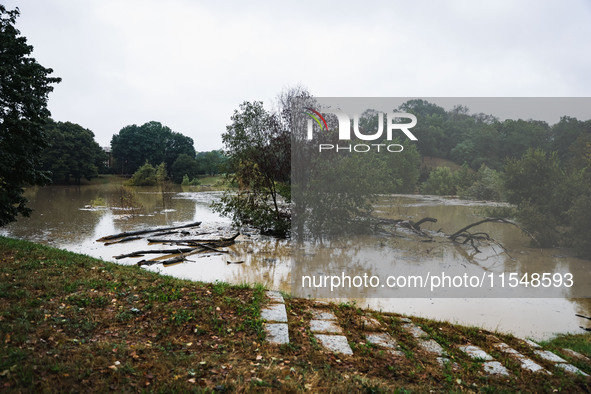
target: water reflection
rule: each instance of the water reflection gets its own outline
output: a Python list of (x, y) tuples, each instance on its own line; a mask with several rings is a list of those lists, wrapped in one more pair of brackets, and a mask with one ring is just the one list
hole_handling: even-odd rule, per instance
[[(233, 283), (263, 283), (269, 287), (293, 292), (292, 284), (303, 275), (324, 274), (346, 270), (351, 273), (410, 272), (418, 266), (451, 273), (510, 272), (572, 272), (579, 283), (587, 287), (591, 280), (589, 262), (564, 256), (556, 249), (541, 250), (530, 247), (528, 238), (512, 226), (487, 223), (480, 228), (507, 247), (508, 254), (492, 248), (482, 248), (482, 253), (452, 245), (442, 237), (434, 236), (434, 242), (422, 243), (404, 236), (350, 240), (346, 239), (313, 247), (303, 245), (295, 249), (304, 263), (292, 267), (291, 250), (287, 241), (257, 235), (241, 236), (228, 255), (191, 256), (192, 261), (167, 267), (153, 266), (146, 268), (177, 277), (205, 281), (223, 280)], [(77, 187), (55, 186), (28, 189), (26, 193), (34, 212), (30, 218), (24, 218), (1, 229), (0, 234), (31, 240), (112, 261), (114, 256), (141, 249), (161, 247), (157, 245), (148, 246), (144, 240), (106, 246), (94, 240), (105, 235), (147, 227), (166, 226), (193, 221), (203, 221), (201, 230), (222, 236), (230, 235), (229, 220), (211, 211), (209, 204), (220, 197), (219, 192), (194, 192), (177, 186), (163, 192), (157, 188), (134, 188), (136, 201), (142, 208), (138, 215), (129, 217), (124, 210), (89, 207), (94, 202), (102, 200), (109, 206), (119, 206), (121, 185), (110, 184)], [(381, 310), (422, 316), (513, 332), (520, 336), (545, 337), (558, 332), (583, 332), (577, 327), (587, 323), (573, 316), (577, 313), (589, 316), (591, 312), (591, 301), (587, 299), (569, 299), (566, 292), (562, 298), (493, 298), (395, 298), (395, 293), (380, 294), (366, 289), (342, 301), (356, 301), (358, 305)], [(437, 217), (438, 223), (424, 223), (423, 228), (449, 234), (478, 219), (484, 204), (428, 197), (383, 196), (376, 205), (376, 213), (383, 218), (417, 220), (426, 216)], [(118, 263), (135, 264), (138, 259), (123, 259)], [(327, 296), (307, 289), (304, 295)]]

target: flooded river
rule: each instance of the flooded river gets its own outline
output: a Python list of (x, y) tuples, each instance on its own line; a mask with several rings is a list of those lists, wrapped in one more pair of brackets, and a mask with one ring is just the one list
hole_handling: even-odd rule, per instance
[[(508, 250), (505, 254), (500, 248), (483, 248), (479, 254), (468, 248), (457, 247), (435, 236), (435, 242), (423, 243), (404, 236), (385, 238), (376, 243), (376, 238), (358, 240), (353, 249), (345, 241), (316, 248), (310, 265), (293, 268), (289, 241), (252, 234), (242, 235), (227, 255), (191, 256), (190, 261), (167, 267), (160, 264), (145, 268), (177, 277), (212, 282), (217, 280), (235, 283), (262, 283), (271, 288), (292, 292), (293, 278), (304, 272), (321, 275), (346, 267), (353, 275), (362, 271), (379, 272), (387, 265), (387, 269), (404, 270), (404, 265), (428, 264), (435, 261), (451, 272), (570, 272), (577, 281), (587, 287), (591, 280), (591, 263), (568, 256), (561, 250), (553, 249), (542, 250), (530, 247), (530, 240), (515, 227), (489, 222), (478, 229), (488, 233)], [(124, 264), (135, 264), (138, 258), (115, 260), (113, 256), (156, 246), (148, 246), (144, 240), (106, 246), (96, 240), (105, 235), (145, 228), (181, 224), (192, 221), (202, 221), (199, 232), (206, 232), (213, 236), (227, 236), (232, 234), (228, 219), (221, 217), (210, 209), (210, 204), (221, 196), (219, 192), (200, 192), (178, 187), (165, 193), (155, 188), (134, 188), (134, 194), (126, 194), (118, 184), (82, 186), (55, 186), (27, 189), (26, 194), (34, 211), (30, 218), (23, 218), (0, 229), (0, 234), (33, 241)], [(341, 301), (354, 301), (360, 306), (386, 311), (415, 315), (515, 333), (519, 336), (541, 339), (556, 333), (583, 332), (578, 326), (588, 324), (574, 314), (591, 315), (591, 299), (573, 298), (568, 290), (553, 298), (455, 298), (415, 298), (399, 297), (394, 293), (373, 293), (369, 291)], [(450, 234), (482, 217), (484, 204), (430, 196), (382, 196), (375, 205), (376, 215), (384, 218), (417, 220), (426, 216), (438, 218), (438, 223), (425, 223), (422, 227), (434, 233)], [(376, 265), (351, 265), (351, 260), (382, 262)], [(310, 291), (307, 296), (324, 296)]]

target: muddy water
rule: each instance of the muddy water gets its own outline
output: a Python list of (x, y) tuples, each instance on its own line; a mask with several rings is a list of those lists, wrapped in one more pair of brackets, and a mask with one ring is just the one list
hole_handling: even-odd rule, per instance
[[(315, 250), (314, 266), (299, 266), (292, 271), (290, 247), (287, 241), (252, 234), (240, 237), (227, 255), (192, 256), (191, 261), (167, 267), (157, 265), (146, 268), (177, 277), (211, 282), (218, 280), (234, 283), (262, 283), (271, 288), (291, 291), (292, 276), (306, 272), (310, 274), (330, 272), (335, 266), (350, 264), (351, 258), (381, 261), (395, 261), (399, 264), (425, 264), (434, 256), (449, 268), (473, 270), (535, 272), (572, 272), (579, 282), (591, 283), (590, 263), (566, 256), (562, 250), (541, 250), (530, 247), (529, 239), (517, 229), (507, 225), (487, 224), (481, 227), (507, 248), (509, 254), (489, 248), (480, 253), (439, 243), (418, 243), (403, 236), (384, 239), (377, 244), (375, 239), (360, 240), (345, 260), (339, 259), (348, 245), (325, 245)], [(209, 233), (213, 236), (230, 236), (229, 220), (211, 211), (209, 205), (221, 195), (217, 192), (197, 192), (177, 187), (164, 193), (156, 188), (136, 188), (132, 196), (122, 194), (120, 185), (107, 184), (77, 187), (56, 186), (28, 189), (26, 193), (34, 212), (30, 218), (24, 218), (1, 229), (0, 234), (30, 240), (112, 261), (114, 256), (136, 250), (158, 248), (162, 246), (148, 244), (143, 240), (108, 246), (95, 241), (104, 235), (141, 228), (179, 224), (191, 221), (203, 221), (202, 226), (196, 231)], [(559, 298), (379, 298), (369, 292), (349, 299), (360, 305), (382, 310), (421, 316), (512, 332), (517, 335), (544, 338), (563, 332), (583, 332), (577, 327), (588, 323), (576, 317), (575, 313), (591, 315), (591, 299), (572, 299), (567, 291)], [(436, 217), (439, 222), (424, 224), (424, 228), (449, 234), (480, 218), (484, 205), (457, 200), (427, 197), (382, 196), (376, 205), (376, 215), (388, 218), (417, 220), (425, 216)], [(135, 264), (138, 259), (127, 258), (116, 261), (123, 264)], [(367, 265), (356, 268), (367, 271)], [(369, 267), (378, 272), (381, 267)]]

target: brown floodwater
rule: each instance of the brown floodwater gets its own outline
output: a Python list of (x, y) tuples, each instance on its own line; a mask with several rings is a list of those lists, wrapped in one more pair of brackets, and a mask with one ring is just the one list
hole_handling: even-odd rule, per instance
[[(386, 218), (417, 220), (426, 216), (438, 218), (437, 223), (426, 223), (421, 227), (432, 232), (435, 242), (418, 242), (415, 237), (402, 232), (393, 237), (368, 237), (329, 242), (314, 246), (294, 247), (294, 251), (306, 257), (293, 264), (292, 251), (289, 241), (247, 233), (240, 236), (227, 254), (192, 255), (187, 262), (165, 267), (159, 264), (145, 268), (179, 278), (211, 282), (218, 280), (233, 283), (262, 283), (268, 287), (301, 295), (335, 300), (317, 289), (300, 289), (298, 279), (303, 275), (324, 275), (346, 271), (350, 276), (366, 274), (381, 276), (387, 273), (410, 273), (418, 266), (455, 274), (466, 272), (476, 275), (506, 272), (533, 272), (572, 273), (579, 290), (566, 289), (550, 298), (541, 298), (547, 293), (539, 292), (528, 298), (487, 298), (487, 293), (480, 292), (432, 297), (423, 293), (419, 296), (367, 288), (346, 295), (337, 302), (349, 301), (379, 310), (419, 316), (510, 332), (522, 337), (547, 338), (557, 333), (584, 332), (579, 327), (589, 323), (574, 314), (591, 315), (591, 299), (572, 297), (590, 296), (591, 262), (575, 258), (558, 249), (539, 249), (531, 247), (529, 238), (513, 226), (495, 223), (486, 223), (477, 229), (488, 233), (506, 248), (506, 252), (497, 246), (479, 247), (480, 253), (476, 253), (472, 248), (453, 245), (443, 237), (483, 217), (483, 209), (490, 204), (429, 196), (381, 196), (375, 205), (375, 215)], [(25, 191), (34, 214), (0, 229), (2, 235), (29, 240), (123, 264), (136, 264), (138, 257), (115, 260), (114, 256), (139, 250), (162, 248), (162, 245), (149, 245), (143, 240), (106, 246), (96, 240), (105, 235), (145, 228), (181, 224), (192, 221), (202, 221), (202, 225), (191, 232), (207, 232), (209, 237), (228, 236), (233, 233), (229, 220), (212, 211), (209, 205), (220, 197), (220, 192), (197, 191), (178, 186), (164, 193), (156, 188), (134, 188), (131, 195), (122, 192), (120, 184), (106, 185), (33, 187)]]

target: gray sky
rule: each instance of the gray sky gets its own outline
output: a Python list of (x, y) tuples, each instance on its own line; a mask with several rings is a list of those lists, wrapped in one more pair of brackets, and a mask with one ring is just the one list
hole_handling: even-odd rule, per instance
[(221, 135), (234, 110), (245, 100), (263, 100), (269, 109), (281, 89), (299, 84), (304, 85), (316, 96), (444, 97), (449, 96), (521, 96), (578, 97), (591, 95), (591, 2), (587, 0), (550, 1), (546, 0), (356, 1), (284, 1), (94, 0), (12, 0), (3, 2), (8, 9), (19, 7), (21, 14), (16, 26), (35, 48), (33, 56), (63, 80), (50, 96), (49, 106), (54, 120), (74, 122), (92, 130), (101, 146), (109, 145), (112, 136), (125, 126), (155, 120), (193, 138), (197, 152), (222, 148)]

